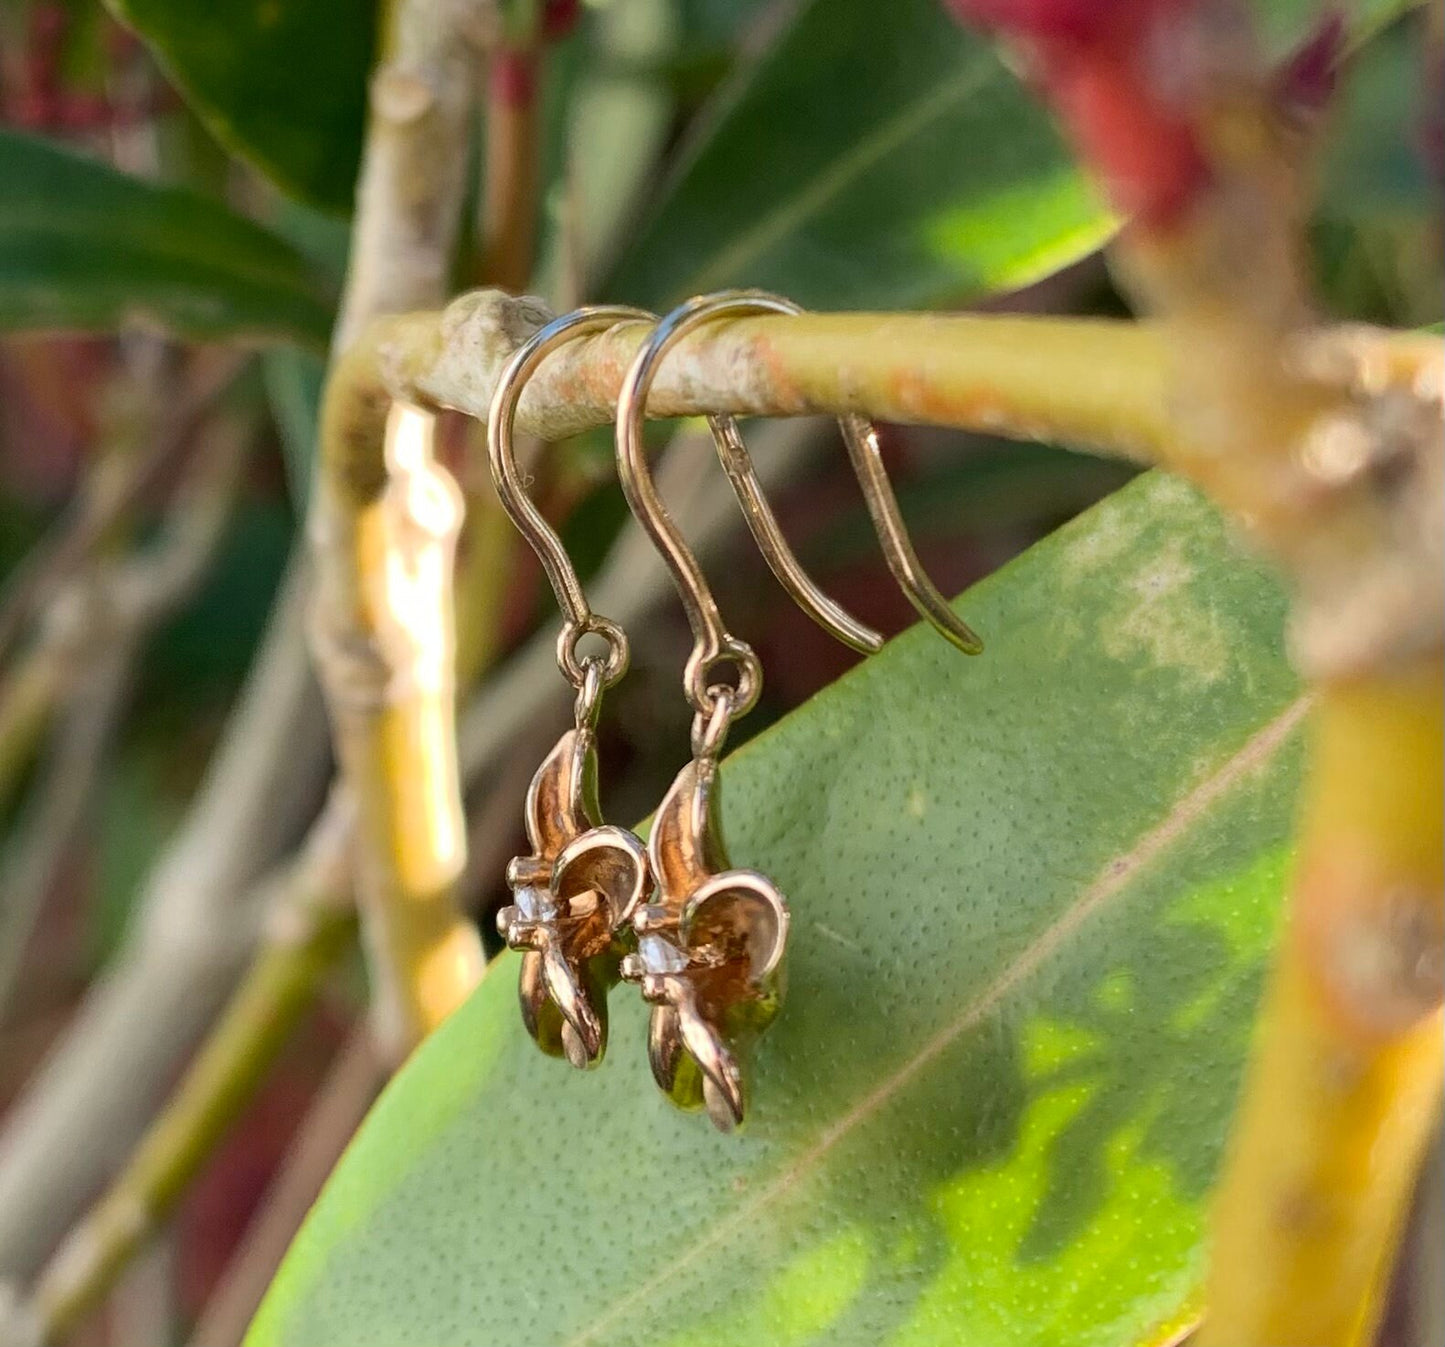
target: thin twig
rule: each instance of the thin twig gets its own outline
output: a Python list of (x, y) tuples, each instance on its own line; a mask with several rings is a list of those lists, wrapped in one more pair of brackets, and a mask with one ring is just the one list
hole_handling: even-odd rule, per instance
[(7, 1116), (0, 1137), (0, 1279), (28, 1280), (94, 1192), (129, 1154), (185, 1052), (222, 1004), (256, 942), (261, 909), (248, 898), (254, 885), (313, 815), (325, 756), (323, 718), (302, 638), (305, 574), (293, 567), (249, 678), (190, 812), (145, 882), (126, 941), (105, 973), (88, 991), (59, 1044)]
[(492, 0), (401, 0), (381, 7), (390, 18), (382, 37), (382, 61), (371, 79), (368, 120), (345, 289), (332, 351), (346, 352), (373, 317), (439, 302), (448, 292), (466, 185), (467, 146), (482, 55), (495, 36), (496, 17)]
[(0, 606), (0, 663), (6, 659), (25, 626), (43, 607), (47, 597), (67, 581), (116, 522), (155, 487), (192, 445), (200, 428), (222, 396), (234, 385), (248, 360), (245, 354), (217, 351), (197, 359), (198, 378), (164, 432), (128, 471), (116, 490), (83, 495), (9, 577)]
[(101, 653), (73, 698), (74, 705), (57, 728), (34, 798), (23, 814), (0, 873), (0, 1025), (4, 1025), (27, 947), (47, 895), (52, 891), (64, 860), (71, 850), (95, 796), (100, 767), (128, 689), (135, 644), (124, 641)]
[(35, 919), (86, 812), (115, 719), (123, 703), (133, 659), (149, 633), (194, 591), (222, 535), (253, 433), (247, 421), (223, 417), (210, 426), (168, 508), (160, 538), (133, 557), (95, 564), (93, 576), (74, 579), (54, 597), (45, 631), (58, 665), (82, 670), (80, 685), (71, 696), (75, 712), (58, 734), (53, 763), (46, 772), (33, 813), (0, 878), (6, 904), (0, 914), (0, 1022), (4, 1017), (16, 973)]
[(211, 1294), (190, 1340), (190, 1347), (235, 1347), (239, 1344), (297, 1229), (387, 1077), (385, 1067), (370, 1038), (369, 1029), (363, 1025), (353, 1030), (314, 1097), (277, 1176), (272, 1180), (259, 1213), (255, 1216), (216, 1290)]
[[(270, 894), (262, 945), (245, 978), (161, 1116), (117, 1182), (70, 1233), (40, 1277), (32, 1301), (44, 1342), (57, 1342), (100, 1299), (133, 1254), (163, 1224), (182, 1192), (239, 1112), (313, 998), (316, 988), (349, 942), (355, 915), (346, 899), (348, 863), (336, 834), (319, 833)], [(344, 809), (332, 814), (339, 834), (348, 831)]]
[(486, 168), (480, 207), (481, 260), (479, 281), (515, 292), (524, 289), (532, 276), (539, 212), (539, 83), (542, 57), (539, 47), (507, 47), (493, 54), (487, 85), (486, 132)]
[[(47, 1059), (9, 1112), (0, 1131), (0, 1278), (27, 1280), (138, 1137), (181, 1059), (236, 977), (256, 932), (257, 913), (236, 903), (282, 850), (295, 842), (319, 792), (318, 770), (325, 759), (325, 738), (299, 624), (299, 582), (293, 578), (291, 604), (282, 603), (190, 815), (169, 843), (139, 896), (129, 934), (104, 976), (91, 986)], [(123, 569), (112, 597), (137, 620), (156, 620), (207, 552), (207, 511), (172, 523), (173, 546), (160, 545), (158, 566)], [(62, 560), (104, 533), (112, 516), (102, 511), (65, 536)], [(229, 355), (215, 357), (215, 393), (198, 397), (198, 405), (211, 406), (238, 369)], [(56, 693), (44, 639), (26, 657), (46, 677), (46, 706)], [(69, 574), (66, 563), (44, 574)]]
[[(471, 56), (488, 6), (463, 0), (416, 0), (393, 7), (382, 66), (372, 81), (372, 102), (347, 290), (334, 342), (344, 350), (358, 328), (377, 314), (439, 300), (445, 291), (459, 216), (472, 89)], [(135, 1195), (146, 1198), (141, 1213), (149, 1222), (157, 1207), (172, 1199), (257, 1075), (266, 1055), (279, 997), (293, 1009), (314, 987), (314, 978), (299, 979), (302, 965), (279, 951), (258, 961), (172, 1103), (111, 1191), (47, 1268), (36, 1294), (37, 1314), (52, 1336), (97, 1297), (138, 1238)], [(355, 612), (353, 578), (347, 574), (355, 519), (339, 506), (333, 483), (323, 479), (314, 495), (310, 528), (317, 543), (321, 584), (313, 602), (323, 622)], [(346, 698), (358, 660), (348, 660), (345, 635), (321, 641), (338, 724), (354, 711), (364, 725), (368, 713)], [(352, 751), (350, 778), (363, 783), (359, 796), (364, 812), (371, 800), (363, 785), (371, 777)], [(268, 741), (262, 771), (288, 760), (285, 749)], [(401, 525), (407, 523), (405, 489), (422, 483), (402, 483)], [(339, 740), (355, 748), (355, 738), (342, 731)], [(325, 811), (334, 823), (340, 805)]]
[[(387, 1077), (386, 1064), (373, 1044), (369, 1026), (363, 1023), (352, 1031), (311, 1102), (278, 1174), (272, 1179), (263, 1200), (192, 1335), (189, 1347), (238, 1347), (293, 1238)], [(520, 725), (513, 749), (494, 765), (489, 786), (469, 830), (469, 868), (459, 887), (459, 897), (467, 911), (475, 913), (488, 883), (502, 875), (514, 831), (521, 823), (518, 805), (534, 767), (546, 749), (551, 730), (546, 726)]]
[(120, 1344), (168, 1344), (174, 1341), (182, 1316), (178, 1302), (180, 1287), (178, 1272), (178, 1234), (173, 1225), (157, 1231), (140, 1250), (117, 1284), (110, 1302), (107, 1326), (113, 1342)]
[[(243, 897), (313, 810), (325, 733), (298, 622), (310, 586), (305, 570), (294, 564), (253, 671), (190, 814), (145, 885), (131, 936), (107, 973), (89, 992), (60, 1046), (8, 1117), (0, 1139), (0, 1277), (27, 1279), (87, 1199), (130, 1151), (179, 1058), (218, 1009), (254, 946), (259, 914)], [(453, 223), (460, 209), (466, 123), (471, 103), (469, 53), (489, 7), (474, 0), (419, 0), (399, 5), (372, 93), (376, 112), (365, 158), (345, 306), (334, 340), (341, 350), (375, 314), (440, 301), (446, 292)], [(327, 532), (322, 506), (314, 528)]]
[(56, 703), (64, 693), (68, 681), (66, 665), (54, 644), (39, 642), (25, 652), (0, 681), (0, 810), (4, 810), (21, 787), (23, 778), (43, 737)]
[[(1165, 341), (1156, 326), (1122, 321), (983, 314), (807, 314), (722, 320), (679, 342), (662, 362), (649, 399), (649, 414), (668, 417), (720, 412), (765, 416), (858, 412), (887, 421), (948, 426), (1053, 441), (1151, 463), (1163, 456), (1171, 439)], [(345, 382), (333, 410), (337, 435), (360, 451), (378, 439), (388, 397), (455, 409), (485, 420), (497, 375), (512, 352), (552, 315), (539, 300), (482, 289), (460, 296), (441, 311), (383, 319), (367, 329), (339, 372)], [(540, 365), (520, 398), (518, 429), (552, 440), (611, 421), (621, 380), (647, 329), (631, 323), (564, 346)], [(377, 469), (352, 460), (354, 472), (373, 475)]]

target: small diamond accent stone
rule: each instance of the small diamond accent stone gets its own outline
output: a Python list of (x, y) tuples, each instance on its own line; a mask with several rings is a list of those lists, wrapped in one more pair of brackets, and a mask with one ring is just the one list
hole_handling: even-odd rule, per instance
[(525, 886), (515, 891), (515, 905), (521, 917), (530, 921), (547, 921), (556, 915), (556, 909), (546, 890), (533, 886)]
[(646, 972), (653, 974), (667, 974), (681, 972), (688, 966), (687, 956), (671, 942), (658, 935), (643, 935), (639, 941), (638, 951)]

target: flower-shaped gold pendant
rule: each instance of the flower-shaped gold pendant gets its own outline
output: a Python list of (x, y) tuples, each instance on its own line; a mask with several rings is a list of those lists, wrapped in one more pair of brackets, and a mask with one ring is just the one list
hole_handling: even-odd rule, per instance
[(730, 868), (720, 826), (720, 782), (715, 758), (693, 760), (681, 771), (657, 811), (647, 850), (657, 891), (653, 904), (638, 907), (632, 919), (639, 947), (622, 962), (622, 977), (637, 983), (652, 1007), (649, 1030), (649, 1056), (656, 1081), (675, 1103), (684, 1109), (705, 1106), (715, 1125), (726, 1132), (744, 1119), (743, 1054), (777, 1014), (782, 992), (782, 967), (790, 918), (785, 900), (771, 880), (756, 870)]
[(620, 939), (649, 889), (649, 864), (641, 841), (629, 830), (597, 823), (595, 737), (585, 726), (565, 733), (534, 775), (525, 803), (525, 825), (533, 854), (513, 859), (506, 874), (515, 901), (498, 913), (498, 928), (509, 946), (523, 953), (519, 992), (523, 1018), (532, 1037), (548, 1055), (564, 1056), (577, 1068), (600, 1062), (607, 1039), (607, 992), (616, 983), (624, 947)]

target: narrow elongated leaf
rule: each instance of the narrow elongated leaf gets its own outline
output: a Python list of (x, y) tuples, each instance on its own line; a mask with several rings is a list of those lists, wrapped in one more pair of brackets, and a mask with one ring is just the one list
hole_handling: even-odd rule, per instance
[(1193, 1312), (1206, 1198), (1229, 1117), (1281, 891), (1304, 700), (1280, 652), (1283, 600), (1273, 582), (1227, 538), (1218, 517), (1177, 481), (1152, 475), (1132, 484), (969, 593), (961, 607), (990, 642), (980, 659), (965, 660), (928, 630), (913, 629), (727, 762), (725, 813), (734, 862), (766, 869), (789, 893), (793, 915), (788, 1001), (757, 1055), (753, 1115), (741, 1136), (719, 1137), (702, 1117), (673, 1113), (652, 1085), (644, 1057), (644, 1010), (628, 987), (613, 993), (613, 1043), (601, 1070), (582, 1075), (538, 1054), (518, 1022), (515, 959), (504, 955), (473, 999), (420, 1050), (387, 1091), (310, 1216), (248, 1338), (249, 1347), (803, 1347), (1112, 1347), (1160, 1342)]
[(186, 336), (285, 339), (322, 347), (331, 322), (333, 300), (311, 264), (289, 245), (252, 222), (201, 196), (135, 179), (97, 161), (39, 139), (0, 130), (0, 331), (47, 329), (108, 330), (130, 321), (148, 322)]
[(357, 172), (364, 119), (367, 77), (372, 55), (377, 5), (368, 0), (190, 0), (107, 0), (114, 12), (149, 42), (171, 78), (222, 142), (250, 160), (288, 192), (334, 210), (349, 211)]
[(725, 105), (622, 260), (607, 290), (655, 307), (725, 285), (777, 287), (808, 306), (900, 307), (922, 305), (1026, 282), (1098, 246), (1112, 223), (1039, 105), (1004, 68), (987, 39), (954, 23), (938, 0), (806, 0), (789, 28), (725, 99)]
[[(1095, 249), (1110, 236), (1115, 223), (1038, 101), (1003, 64), (989, 39), (954, 22), (941, 0), (805, 0), (770, 48), (727, 92), (604, 287), (613, 298), (662, 308), (694, 293), (735, 285), (775, 288), (810, 307), (901, 308), (961, 301), (1031, 282)], [(1257, 9), (1272, 47), (1284, 51), (1320, 20), (1316, 0), (1262, 0)], [(1362, 40), (1415, 0), (1365, 0), (1352, 10), (1353, 33)]]

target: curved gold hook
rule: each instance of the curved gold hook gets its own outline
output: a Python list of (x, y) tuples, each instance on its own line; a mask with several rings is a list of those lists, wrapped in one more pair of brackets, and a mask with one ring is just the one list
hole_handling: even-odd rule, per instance
[(860, 414), (839, 417), (840, 428), (888, 568), (914, 608), (938, 633), (965, 654), (976, 655), (983, 651), (983, 640), (956, 614), (923, 569), (912, 544), (882, 459), (876, 427)]
[[(787, 300), (761, 292), (733, 291), (691, 299), (660, 321), (638, 351), (625, 376), (618, 400), (617, 469), (630, 507), (670, 568), (694, 635), (694, 648), (684, 677), (689, 699), (698, 713), (706, 715), (713, 706), (708, 679), (715, 666), (729, 662), (736, 666), (739, 681), (733, 697), (733, 714), (742, 715), (755, 703), (761, 687), (761, 668), (751, 647), (728, 632), (698, 563), (658, 495), (641, 445), (646, 399), (661, 359), (672, 345), (694, 327), (725, 313), (798, 312)], [(880, 649), (883, 637), (848, 614), (812, 582), (789, 547), (765, 498), (733, 416), (717, 414), (706, 417), (721, 461), (753, 535), (775, 575), (805, 612), (843, 643), (866, 654)]]
[[(630, 502), (671, 567), (699, 644), (721, 643), (727, 635), (695, 561), (678, 535), (648, 478), (640, 450), (642, 409), (647, 388), (664, 351), (688, 330), (711, 319), (754, 313), (801, 314), (802, 308), (786, 298), (760, 290), (731, 290), (694, 298), (667, 315), (638, 354), (618, 402), (618, 466)], [(914, 549), (881, 456), (876, 429), (868, 419), (852, 413), (837, 420), (889, 571), (916, 611), (948, 641), (966, 654), (980, 653), (982, 640), (952, 609), (925, 572)], [(881, 649), (882, 635), (850, 616), (811, 581), (787, 543), (764, 494), (734, 417), (723, 415), (707, 417), (719, 456), (757, 545), (780, 583), (799, 606), (839, 641), (867, 655)], [(629, 483), (629, 467), (641, 460), (643, 474), (635, 495)], [(662, 532), (651, 522), (662, 513)]]
[(558, 536), (525, 491), (516, 462), (512, 437), (517, 407), (524, 384), (545, 357), (568, 340), (634, 320), (649, 321), (655, 316), (643, 310), (625, 306), (584, 307), (546, 324), (514, 353), (500, 374), (489, 409), (488, 446), (492, 476), (503, 507), (540, 559), (566, 620), (558, 641), (558, 661), (565, 675), (580, 689), (586, 674), (576, 652), (577, 643), (585, 633), (603, 637), (609, 648), (602, 679), (605, 686), (613, 685), (626, 671), (629, 655), (626, 635), (614, 622), (591, 611), (580, 580)]
[[(837, 419), (878, 540), (891, 574), (920, 616), (953, 645), (969, 655), (982, 652), (982, 640), (954, 612), (923, 569), (912, 544), (882, 458), (876, 428), (866, 417), (852, 413)], [(883, 644), (879, 634), (857, 623), (812, 586), (793, 556), (763, 495), (749, 456), (732, 418), (720, 418), (726, 425), (714, 427), (719, 455), (742, 505), (756, 541), (780, 582), (793, 598), (836, 637), (864, 653), (874, 653)], [(768, 311), (798, 316), (805, 310), (783, 297), (757, 290), (735, 290), (692, 300), (700, 317)], [(860, 639), (850, 639), (849, 626)]]

